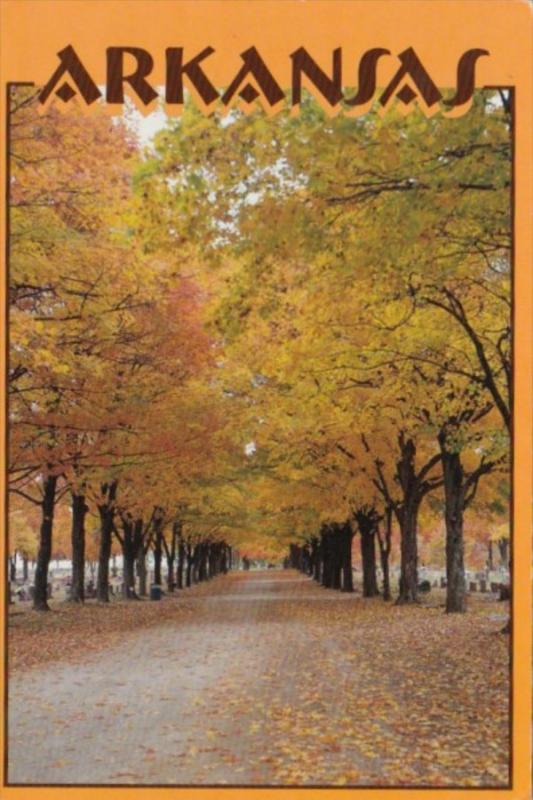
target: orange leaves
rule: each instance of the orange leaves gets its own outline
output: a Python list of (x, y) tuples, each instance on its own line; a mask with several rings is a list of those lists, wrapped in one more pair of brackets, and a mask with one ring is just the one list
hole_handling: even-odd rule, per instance
[[(143, 252), (134, 234), (140, 223), (131, 195), (134, 163), (131, 138), (123, 124), (98, 113), (89, 122), (75, 113), (59, 115), (53, 110), (41, 117), (30, 99), (13, 112), (12, 208), (13, 216), (11, 256), (11, 363), (12, 367), (11, 422), (11, 462), (14, 484), (34, 482), (45, 464), (50, 464), (69, 481), (97, 482), (111, 472), (122, 477), (121, 490), (124, 500), (131, 494), (139, 504), (150, 507), (156, 482), (158, 498), (174, 505), (183, 493), (184, 476), (191, 480), (226, 443), (217, 438), (230, 415), (221, 413), (221, 390), (215, 387), (214, 347), (205, 327), (206, 291), (178, 271), (188, 268), (172, 253)], [(19, 89), (16, 100), (29, 92)]]

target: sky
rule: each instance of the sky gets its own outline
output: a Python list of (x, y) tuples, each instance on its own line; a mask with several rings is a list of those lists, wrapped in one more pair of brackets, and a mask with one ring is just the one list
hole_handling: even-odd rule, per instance
[(138, 135), (142, 147), (148, 146), (151, 142), (156, 133), (164, 127), (168, 118), (161, 108), (145, 116), (141, 113), (132, 105), (128, 111), (128, 119)]

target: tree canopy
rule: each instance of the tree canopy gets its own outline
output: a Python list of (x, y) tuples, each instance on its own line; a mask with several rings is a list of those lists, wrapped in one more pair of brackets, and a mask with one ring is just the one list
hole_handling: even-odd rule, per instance
[(510, 107), (508, 99), (491, 90), (476, 93), (471, 111), (458, 119), (412, 113), (329, 118), (308, 98), (299, 113), (203, 115), (190, 104), (179, 119), (171, 120), (143, 153), (126, 123), (99, 112), (87, 119), (72, 113), (38, 115), (30, 90), (12, 96), (10, 304), (10, 475), (13, 494), (41, 510), (41, 556), (54, 506), (81, 496), (83, 509), (101, 519), (101, 599), (106, 599), (105, 562), (115, 539), (132, 561), (144, 547), (163, 547), (169, 559), (181, 542), (187, 552), (217, 543), (269, 560), (282, 557), (291, 543), (338, 572), (349, 563), (323, 543), (375, 535), (388, 559), (393, 525), (399, 530), (401, 603), (417, 601), (418, 519), (444, 520), (449, 611), (465, 610), (463, 513), (481, 513), (492, 502), (495, 525), (505, 521), (507, 483), (512, 402), (511, 329)]

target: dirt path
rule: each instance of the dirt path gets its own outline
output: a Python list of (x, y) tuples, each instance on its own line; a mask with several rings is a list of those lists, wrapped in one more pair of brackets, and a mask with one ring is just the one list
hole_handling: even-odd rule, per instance
[(91, 653), (84, 663), (52, 663), (13, 675), (9, 683), (9, 783), (84, 784), (460, 785), (501, 786), (507, 782), (507, 638), (496, 634), (502, 624), (493, 608), (476, 608), (465, 616), (445, 616), (439, 608), (396, 608), (382, 602), (325, 590), (295, 573), (255, 572), (232, 575), (213, 583), (211, 589), (186, 601), (196, 608), (183, 619), (129, 633), (102, 653)]

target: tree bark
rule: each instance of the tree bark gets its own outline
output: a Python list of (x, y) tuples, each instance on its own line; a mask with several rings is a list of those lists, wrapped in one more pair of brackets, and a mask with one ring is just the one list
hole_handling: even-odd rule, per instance
[(200, 544), (196, 544), (193, 550), (192, 557), (192, 581), (197, 584), (199, 580), (199, 572), (200, 550)]
[(220, 567), (219, 571), (223, 574), (227, 574), (228, 570), (229, 553), (229, 549), (227, 545), (223, 542), (220, 547), (221, 548)]
[(45, 611), (49, 610), (48, 601), (48, 570), (51, 557), (53, 524), (57, 483), (58, 479), (56, 475), (49, 475), (44, 479), (43, 490), (43, 499), (41, 505), (42, 512), (39, 543), (34, 582), (35, 589), (33, 606), (35, 610)]
[(169, 592), (173, 593), (175, 588), (174, 573), (174, 566), (175, 556), (167, 554), (166, 556), (167, 564), (167, 588)]
[(154, 584), (161, 586), (162, 582), (161, 564), (162, 562), (162, 532), (160, 524), (157, 520), (154, 524), (155, 526), (155, 532), (153, 548), (154, 558)]
[(341, 544), (342, 550), (342, 592), (354, 592), (352, 565), (352, 550), (353, 532), (350, 523), (347, 521), (340, 529)]
[(72, 518), (71, 531), (72, 555), (72, 581), (71, 586), (70, 601), (80, 603), (84, 602), (85, 596), (84, 588), (85, 576), (85, 519), (88, 509), (85, 500), (85, 496), (72, 490), (71, 497)]
[(499, 551), (500, 559), (500, 565), (505, 568), (509, 568), (509, 540), (505, 538), (500, 538), (497, 543)]
[(401, 506), (396, 510), (400, 531), (400, 539), (401, 559), (399, 593), (397, 604), (418, 603), (418, 569), (417, 530), (418, 512), (421, 499), (415, 470), (415, 461), (416, 449), (413, 441), (400, 435), (399, 440), (401, 456), (397, 466), (397, 472), (403, 495)]
[(310, 543), (311, 575), (315, 581), (319, 581), (320, 577), (320, 568), (319, 545), (319, 539), (316, 537), (311, 537)]
[(373, 597), (379, 594), (379, 590), (377, 585), (376, 566), (375, 537), (375, 530), (370, 530), (366, 531), (361, 531), (360, 537), (361, 553), (363, 573), (363, 597)]
[(147, 596), (147, 581), (146, 558), (146, 554), (144, 548), (145, 547), (141, 547), (137, 555), (137, 573), (139, 580), (139, 596)]
[(447, 584), (446, 613), (464, 613), (466, 609), (466, 585), (464, 565), (464, 545), (463, 526), (465, 495), (464, 475), (459, 452), (449, 451), (446, 445), (446, 437), (444, 431), (439, 436), (439, 442), (441, 449), (444, 480), (446, 536), (446, 568)]
[(338, 526), (334, 526), (331, 539), (332, 557), (332, 571), (331, 588), (341, 590), (342, 554), (342, 537), (339, 531)]
[(207, 547), (205, 543), (201, 543), (198, 547), (198, 581), (201, 582), (207, 580), (207, 564), (206, 551)]
[(114, 505), (116, 497), (117, 487), (117, 481), (112, 481), (110, 484), (104, 483), (101, 488), (102, 501), (98, 506), (100, 521), (100, 543), (98, 561), (97, 586), (97, 598), (99, 602), (109, 603), (109, 564), (112, 546), (112, 536), (115, 510)]
[(378, 524), (376, 531), (378, 540), (380, 555), (380, 560), (383, 578), (383, 601), (391, 601), (389, 562), (391, 548), (392, 532), (392, 509), (388, 506), (385, 513), (385, 531), (384, 538), (382, 538)]
[(419, 503), (415, 497), (408, 497), (399, 515), (401, 560), (399, 590), (399, 595), (396, 602), (400, 604), (418, 603), (418, 563), (417, 540), (417, 527)]
[(322, 585), (326, 588), (330, 588), (332, 584), (332, 569), (331, 546), (331, 533), (326, 529), (321, 532), (322, 554), (323, 564), (321, 580)]
[(489, 571), (493, 571), (494, 569), (493, 556), (493, 544), (491, 540), (489, 539), (488, 543), (487, 564), (487, 570)]
[(140, 552), (143, 551), (143, 522), (142, 518), (137, 518), (134, 523), (128, 515), (121, 515), (122, 521), (122, 537), (116, 532), (121, 544), (123, 556), (123, 596), (127, 599), (139, 600), (135, 586), (135, 566), (136, 560)]
[(380, 517), (373, 506), (365, 506), (359, 508), (354, 515), (359, 529), (360, 537), (360, 545), (363, 575), (363, 597), (373, 597), (379, 594), (376, 572), (376, 562), (375, 539), (376, 532)]
[(183, 578), (185, 558), (185, 545), (180, 535), (178, 547), (177, 576), (176, 577), (177, 587), (179, 590), (183, 589)]
[(132, 549), (130, 548), (124, 551), (123, 562), (123, 594), (126, 599), (138, 599), (138, 598), (135, 588), (135, 556)]
[(190, 544), (187, 544), (186, 557), (186, 588), (190, 587), (192, 584), (193, 558), (193, 554), (192, 549)]

